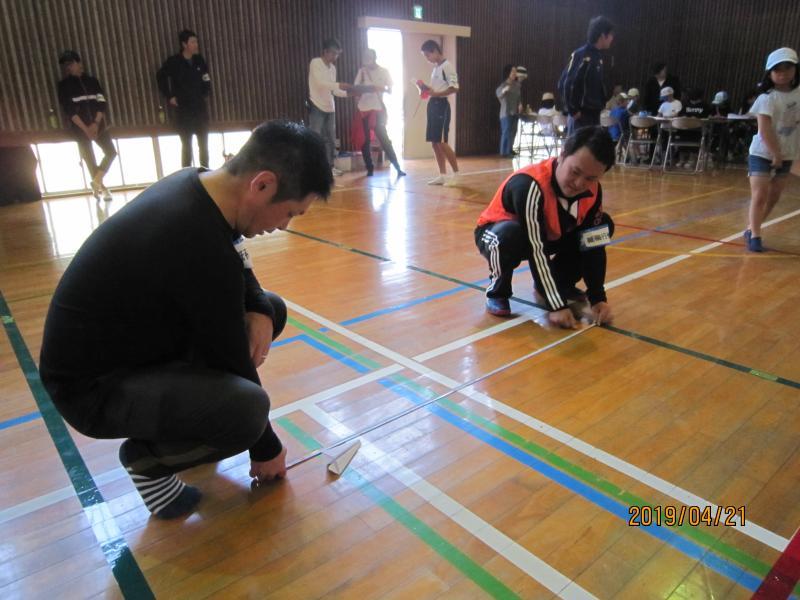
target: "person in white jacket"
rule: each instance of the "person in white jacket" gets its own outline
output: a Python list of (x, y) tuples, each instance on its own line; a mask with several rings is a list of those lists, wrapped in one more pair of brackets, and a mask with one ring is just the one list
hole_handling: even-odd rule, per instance
[(336, 133), (334, 96), (346, 97), (353, 85), (343, 82), (337, 82), (335, 63), (342, 51), (340, 43), (334, 38), (328, 38), (323, 43), (323, 48), (321, 56), (310, 60), (308, 81), (309, 89), (309, 128), (321, 135), (326, 145), (327, 154), (333, 174), (337, 176), (343, 173), (334, 167)]

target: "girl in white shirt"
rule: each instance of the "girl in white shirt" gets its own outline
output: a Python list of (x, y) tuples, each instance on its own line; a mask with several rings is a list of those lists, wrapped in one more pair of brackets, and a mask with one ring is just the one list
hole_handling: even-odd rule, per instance
[(751, 201), (749, 213), (749, 226), (743, 234), (749, 251), (764, 252), (761, 237), (761, 226), (777, 203), (785, 187), (792, 164), (800, 152), (800, 77), (797, 52), (790, 48), (781, 48), (769, 54), (766, 64), (766, 72), (760, 86), (761, 93), (749, 111), (757, 117), (758, 132), (753, 138), (749, 152), (749, 176), (751, 188)]

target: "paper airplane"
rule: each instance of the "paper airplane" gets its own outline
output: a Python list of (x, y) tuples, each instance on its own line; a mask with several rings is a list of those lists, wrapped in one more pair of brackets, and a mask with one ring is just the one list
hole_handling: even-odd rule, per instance
[(326, 460), (328, 460), (327, 468), (332, 473), (336, 475), (341, 475), (347, 468), (361, 446), (360, 440), (356, 440), (354, 443), (344, 448), (342, 451), (335, 454), (332, 451), (325, 453)]

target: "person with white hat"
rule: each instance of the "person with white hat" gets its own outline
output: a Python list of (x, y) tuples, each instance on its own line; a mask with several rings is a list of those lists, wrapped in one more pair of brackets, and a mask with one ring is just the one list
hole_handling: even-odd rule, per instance
[(717, 91), (712, 101), (712, 116), (725, 117), (730, 113), (730, 105), (729, 96), (726, 91)]
[(757, 115), (758, 131), (753, 138), (749, 151), (749, 174), (751, 189), (751, 202), (749, 212), (749, 225), (743, 234), (748, 250), (754, 252), (764, 252), (761, 236), (761, 226), (779, 200), (785, 187), (792, 164), (800, 155), (800, 76), (798, 70), (798, 55), (795, 49), (784, 47), (771, 52), (766, 60), (766, 71), (760, 85), (761, 94), (750, 109), (751, 114)]
[[(537, 113), (539, 116), (552, 117), (560, 113), (555, 106), (555, 95), (551, 92), (545, 92), (542, 96), (541, 103)], [(540, 123), (541, 133), (547, 136), (553, 136), (554, 130), (552, 123)]]
[(680, 100), (674, 98), (674, 89), (668, 86), (661, 89), (662, 99), (663, 100), (658, 110), (658, 115), (664, 117), (669, 118), (676, 117), (682, 110), (683, 106)]
[(542, 95), (540, 108), (537, 111), (539, 115), (549, 116), (553, 116), (559, 113), (555, 107), (555, 95), (551, 92), (546, 92)]

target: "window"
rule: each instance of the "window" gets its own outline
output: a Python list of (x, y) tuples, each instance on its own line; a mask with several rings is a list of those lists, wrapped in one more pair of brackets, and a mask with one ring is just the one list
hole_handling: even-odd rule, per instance
[[(162, 177), (181, 169), (181, 143), (178, 135), (166, 135), (157, 137), (119, 138), (113, 140), (119, 154), (104, 179), (105, 185), (110, 188), (129, 186), (147, 186), (159, 178), (158, 166)], [(91, 177), (81, 159), (77, 144), (73, 142), (37, 144), (31, 146), (39, 161), (37, 176), (41, 190), (46, 194), (88, 192)], [(250, 136), (249, 130), (209, 134), (209, 168), (219, 168), (224, 162), (224, 154), (236, 154)], [(93, 144), (96, 159), (99, 165), (103, 152)], [(200, 154), (195, 137), (193, 143), (195, 161)]]

